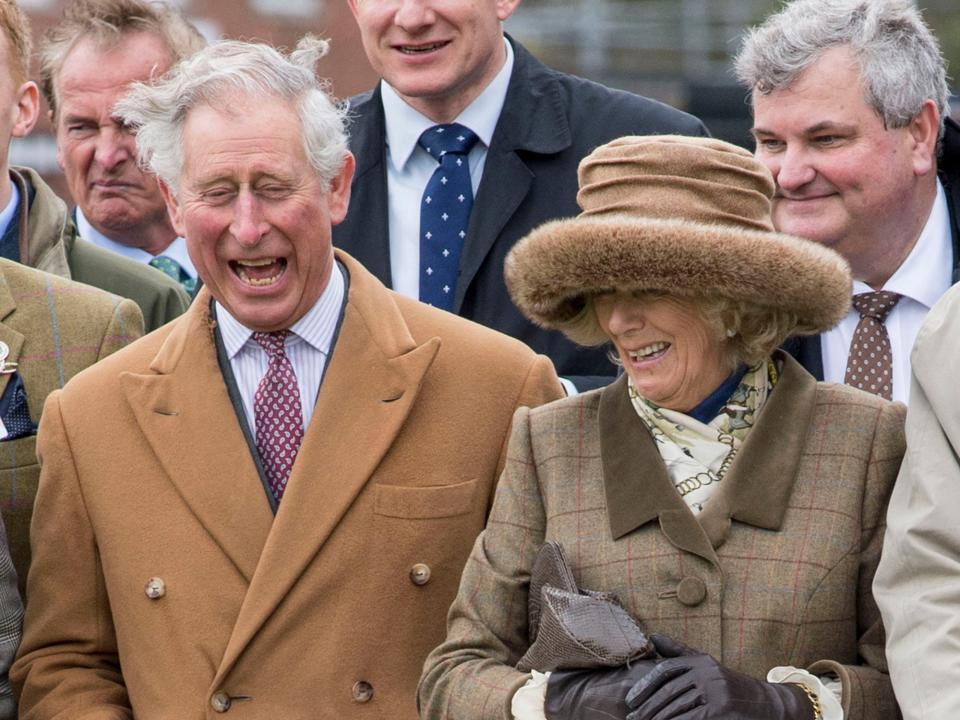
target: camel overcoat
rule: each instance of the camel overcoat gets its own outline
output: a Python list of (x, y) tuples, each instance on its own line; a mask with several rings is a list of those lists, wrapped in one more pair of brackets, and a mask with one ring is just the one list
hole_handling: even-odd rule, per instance
[(513, 412), (520, 405), (536, 405), (563, 395), (550, 363), (515, 340), (388, 291), (353, 259), (337, 253), (350, 276), (344, 316), (315, 408), (277, 514), (273, 515), (219, 368), (205, 288), (185, 315), (80, 376), (48, 400), (38, 442), (42, 469), (32, 534), (34, 551), (24, 641), (11, 677), (20, 694), (21, 718), (176, 720), (207, 718), (314, 720), (318, 718), (416, 718), (415, 689), (425, 656), (443, 637), (445, 615), (474, 539), (483, 527), (503, 461)]
[(475, 545), (450, 614), (447, 639), (428, 659), (419, 691), (425, 719), (509, 720), (511, 695), (530, 677), (513, 669), (527, 647), (527, 589), (533, 560), (545, 540), (562, 542), (580, 588), (614, 592), (648, 631), (667, 634), (712, 655), (726, 666), (762, 679), (773, 666), (790, 665), (842, 677), (844, 720), (891, 720), (898, 715), (885, 663), (882, 626), (871, 588), (883, 536), (885, 508), (904, 452), (904, 407), (845, 386), (818, 383), (789, 356), (777, 354), (783, 373), (725, 478), (697, 520), (673, 486), (653, 439), (630, 403), (625, 377), (606, 388), (517, 414), (507, 460), (487, 529)]

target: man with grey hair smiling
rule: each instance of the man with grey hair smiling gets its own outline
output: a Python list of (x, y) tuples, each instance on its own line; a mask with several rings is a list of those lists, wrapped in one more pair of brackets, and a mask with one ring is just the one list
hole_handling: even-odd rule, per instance
[(423, 660), (444, 635), (444, 619), (472, 543), (482, 529), (515, 409), (562, 395), (550, 362), (511, 339), (388, 290), (352, 258), (331, 248), (331, 227), (346, 216), (354, 159), (347, 149), (342, 115), (313, 73), (326, 43), (306, 38), (288, 58), (266, 45), (226, 41), (197, 53), (156, 84), (138, 84), (115, 110), (124, 123), (136, 128), (141, 159), (156, 173), (174, 226), (184, 238), (204, 285), (187, 313), (71, 383), (46, 404), (38, 446), (43, 462), (31, 537), (33, 548), (24, 639), (11, 677), (20, 697), (20, 718), (203, 718), (226, 712), (253, 719), (416, 717), (415, 690)]
[(854, 276), (853, 307), (837, 327), (821, 335), (797, 341), (791, 349), (818, 379), (846, 383), (895, 400), (907, 401), (910, 388), (910, 351), (920, 326), (933, 304), (957, 279), (960, 203), (960, 128), (950, 119), (945, 69), (938, 43), (910, 0), (794, 0), (749, 34), (735, 63), (738, 77), (752, 92), (757, 157), (769, 167), (777, 184), (773, 220), (779, 230), (830, 245), (849, 260)]

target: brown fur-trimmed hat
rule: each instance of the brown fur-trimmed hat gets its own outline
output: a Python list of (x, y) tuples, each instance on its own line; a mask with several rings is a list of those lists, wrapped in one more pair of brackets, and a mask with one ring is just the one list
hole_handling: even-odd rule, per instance
[(507, 285), (515, 304), (537, 325), (569, 332), (591, 295), (616, 289), (648, 290), (686, 296), (724, 296), (764, 308), (787, 310), (799, 318), (797, 333), (818, 333), (836, 324), (849, 309), (851, 290), (850, 268), (839, 254), (817, 243), (775, 232), (771, 219), (771, 198), (775, 187), (769, 171), (744, 149), (716, 139), (678, 136), (622, 137), (596, 149), (579, 165), (579, 217), (546, 222), (518, 242), (504, 262)]

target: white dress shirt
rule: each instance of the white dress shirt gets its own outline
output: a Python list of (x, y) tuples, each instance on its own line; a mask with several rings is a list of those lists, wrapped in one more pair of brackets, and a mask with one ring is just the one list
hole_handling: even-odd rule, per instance
[[(285, 341), (285, 349), (296, 376), (300, 393), (304, 430), (308, 426), (313, 413), (322, 378), (343, 309), (345, 290), (345, 282), (339, 266), (335, 266), (327, 286), (313, 307), (291, 327)], [(243, 404), (248, 425), (255, 438), (254, 394), (268, 367), (268, 354), (252, 337), (254, 331), (244, 326), (220, 304), (216, 302), (216, 316), (222, 339)]]
[[(81, 238), (106, 250), (114, 252), (141, 263), (148, 264), (155, 256), (140, 248), (125, 245), (108, 238), (91, 225), (78, 206), (76, 212), (77, 228)], [(188, 254), (185, 239), (178, 236), (160, 255), (167, 257), (177, 262), (192, 279), (197, 279), (197, 272)]]
[[(897, 293), (903, 296), (886, 318), (885, 323), (891, 344), (893, 381), (892, 398), (905, 403), (909, 400), (910, 378), (910, 353), (920, 327), (930, 309), (952, 284), (953, 262), (949, 212), (944, 189), (938, 179), (936, 198), (929, 217), (914, 247), (906, 259), (881, 289)], [(825, 381), (843, 383), (851, 342), (860, 318), (856, 310), (851, 308), (845, 318), (834, 328), (821, 335), (821, 346)], [(874, 291), (861, 281), (853, 281), (853, 293), (857, 294)]]
[(20, 193), (16, 183), (11, 182), (11, 197), (9, 202), (0, 214), (0, 237), (4, 234), (15, 215), (18, 204), (20, 200)]
[[(420, 254), (419, 228), (421, 200), (425, 187), (438, 166), (437, 160), (417, 144), (420, 135), (436, 123), (409, 106), (387, 82), (380, 81), (386, 133), (389, 243), (393, 289), (416, 300), (419, 296)], [(507, 56), (505, 64), (486, 88), (454, 121), (470, 129), (479, 138), (467, 156), (474, 196), (479, 186), (487, 153), (506, 97), (515, 56), (510, 45), (504, 38)]]

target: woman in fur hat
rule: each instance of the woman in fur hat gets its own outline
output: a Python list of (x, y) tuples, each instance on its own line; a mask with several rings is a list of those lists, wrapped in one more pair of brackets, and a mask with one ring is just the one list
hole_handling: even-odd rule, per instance
[[(625, 372), (609, 387), (517, 413), (503, 473), (487, 527), (474, 547), (448, 620), (448, 639), (428, 657), (419, 689), (422, 717), (467, 720), (622, 718), (642, 720), (733, 718), (772, 720), (894, 718), (899, 715), (886, 670), (883, 629), (870, 589), (881, 546), (886, 504), (904, 451), (904, 407), (845, 386), (819, 383), (778, 347), (789, 335), (823, 332), (845, 315), (850, 299), (850, 272), (840, 256), (821, 245), (776, 233), (770, 221), (771, 176), (748, 152), (717, 140), (665, 136), (621, 138), (596, 150), (579, 166), (581, 216), (544, 224), (515, 246), (505, 265), (513, 300), (529, 318), (587, 345), (607, 343)], [(531, 674), (517, 668), (537, 633), (528, 620), (528, 600), (547, 603), (551, 597), (530, 598), (531, 568), (546, 542), (564, 551), (578, 587), (610, 594), (654, 636), (657, 655), (619, 667)]]

